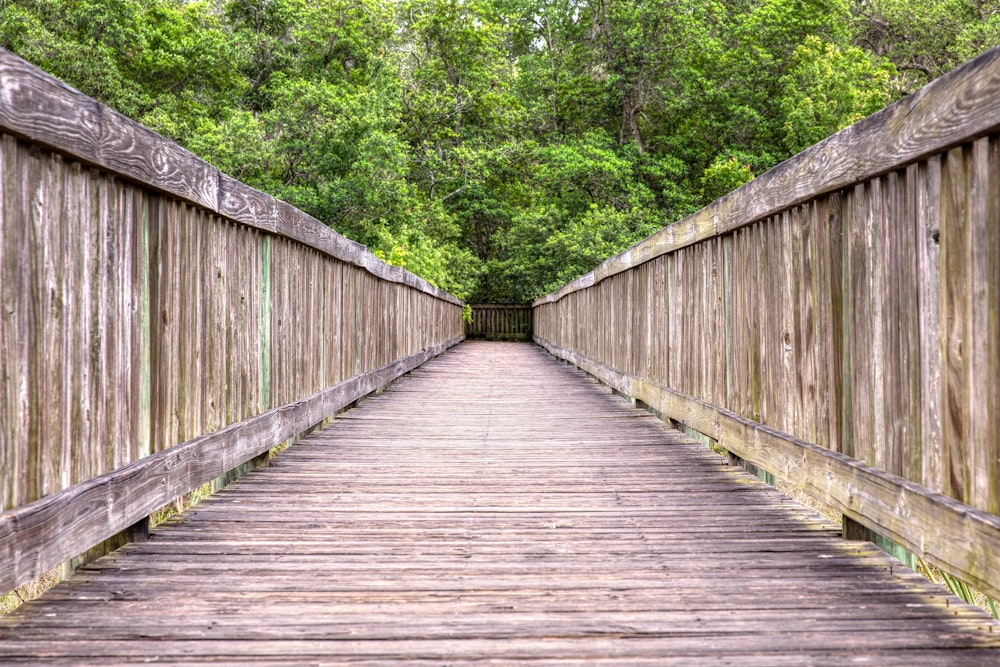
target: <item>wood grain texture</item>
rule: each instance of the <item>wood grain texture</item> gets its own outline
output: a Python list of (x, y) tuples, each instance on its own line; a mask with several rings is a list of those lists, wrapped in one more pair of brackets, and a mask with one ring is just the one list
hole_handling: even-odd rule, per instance
[(0, 50), (0, 128), (30, 140), (37, 145), (56, 149), (83, 162), (145, 183), (160, 190), (208, 208), (216, 207), (218, 174), (216, 170), (180, 147), (102, 105), (4, 50)]
[[(0, 138), (0, 215), (0, 258), (2, 262), (0, 329), (0, 492), (5, 546), (0, 589), (7, 590), (136, 522), (142, 515), (196, 486), (300, 431), (260, 426), (268, 417), (255, 417), (272, 407), (298, 404), (319, 393), (319, 404), (336, 410), (344, 387), (366, 387), (367, 374), (400, 359), (412, 359), (461, 333), (460, 306), (399, 282), (391, 284), (297, 242), (265, 236), (260, 230), (231, 222), (185, 202), (159, 195), (3, 134)], [(357, 303), (350, 304), (350, 338), (357, 361), (332, 381), (324, 382), (319, 333), (342, 326), (343, 312), (318, 306), (341, 287), (326, 280), (353, 270), (367, 291), (370, 321), (357, 318)], [(203, 446), (182, 446), (168, 457), (135, 463), (146, 456), (213, 433)], [(398, 292), (415, 301), (413, 319), (396, 318)], [(394, 327), (411, 329), (404, 350)], [(272, 240), (282, 254), (277, 268), (271, 260)], [(328, 353), (337, 360), (343, 353), (333, 347)], [(325, 417), (304, 411), (315, 423)]]
[[(126, 467), (138, 459), (247, 420), (274, 407), (297, 403), (327, 388), (461, 336), (461, 302), (403, 270), (382, 264), (365, 247), (343, 238), (300, 211), (222, 175), (183, 149), (75, 91), (7, 52), (0, 50), (0, 411), (0, 513)], [(343, 286), (328, 281), (354, 280), (353, 303), (339, 299)], [(407, 320), (399, 316), (397, 303), (404, 299), (412, 305)], [(325, 331), (339, 331), (330, 348), (323, 337)], [(349, 340), (350, 351), (335, 347)]]
[(622, 394), (636, 398), (665, 416), (709, 436), (727, 450), (785, 480), (792, 482), (817, 499), (996, 597), (1000, 596), (1000, 517), (975, 509), (902, 478), (852, 458), (803, 441), (681, 392), (617, 370), (572, 351), (558, 348), (536, 335), (535, 340), (553, 355), (577, 366)]
[(0, 589), (9, 590), (121, 531), (182, 494), (229, 471), (275, 446), (306, 431), (343, 408), (382, 387), (459, 342), (462, 338), (456, 338), (327, 388), (307, 398), (285, 405), (186, 442), (0, 515)]
[(3, 264), (3, 325), (0, 330), (3, 379), (0, 389), (0, 438), (6, 463), (0, 470), (3, 491), (0, 508), (9, 508), (114, 468), (133, 457), (140, 426), (132, 371), (138, 348), (140, 286), (133, 257), (142, 231), (143, 192), (116, 179), (102, 179), (93, 171), (5, 136), (0, 143), (4, 173), (3, 209), (0, 213), (0, 260)]
[(307, 665), (314, 664), (748, 665), (843, 665), (972, 666), (1000, 660), (1000, 625), (904, 568), (868, 543), (841, 541), (837, 527), (596, 384), (583, 374), (528, 344), (468, 342), (439, 357), (202, 504), (153, 532), (151, 539), (103, 558), (11, 616), (0, 618), (0, 660), (5, 664), (131, 664), (153, 659), (162, 663)]
[(970, 451), (965, 465), (969, 472), (970, 504), (1000, 515), (1000, 409), (1000, 389), (997, 382), (1000, 377), (1000, 232), (1000, 140), (987, 136), (975, 142), (970, 152), (969, 179), (967, 194), (969, 217), (968, 284), (966, 288), (968, 301), (967, 319), (970, 333), (967, 351), (970, 370), (967, 390), (971, 399), (968, 408)]
[(205, 210), (271, 233), (301, 242), (340, 260), (360, 267), (384, 280), (400, 283), (461, 305), (457, 299), (405, 270), (384, 264), (362, 245), (346, 239), (302, 211), (226, 176), (185, 149), (75, 90), (5, 50), (0, 49), (0, 129), (29, 141), (148, 188), (196, 205)]

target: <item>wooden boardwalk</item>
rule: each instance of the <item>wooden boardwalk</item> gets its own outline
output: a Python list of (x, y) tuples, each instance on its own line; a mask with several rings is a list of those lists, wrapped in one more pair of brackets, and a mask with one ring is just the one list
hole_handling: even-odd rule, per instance
[(529, 344), (466, 343), (420, 369), (208, 501), (153, 532), (152, 538), (103, 558), (37, 601), (0, 620), (0, 664), (467, 665), (976, 665), (1000, 664), (1000, 627), (979, 610), (953, 599), (866, 543), (840, 541), (836, 527), (763, 484)]

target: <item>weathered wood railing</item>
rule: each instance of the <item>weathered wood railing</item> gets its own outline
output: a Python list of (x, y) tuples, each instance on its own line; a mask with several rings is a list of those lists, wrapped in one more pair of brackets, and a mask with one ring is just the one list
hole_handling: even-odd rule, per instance
[(462, 339), (462, 303), (401, 269), (382, 264), (364, 247), (347, 240), (292, 207), (237, 182), (179, 148), (0, 49), (0, 513), (0, 590), (6, 591), (146, 518), (156, 508), (282, 443)]
[(732, 453), (806, 490), (856, 521), (997, 597), (1000, 590), (1000, 222), (1000, 51), (995, 49), (892, 107), (849, 128), (788, 161), (694, 215), (663, 230), (535, 304), (535, 341), (668, 417), (714, 439)]
[(465, 331), (466, 336), (470, 338), (483, 338), (497, 340), (503, 339), (520, 340), (530, 340), (532, 333), (532, 320), (533, 310), (530, 305), (504, 304), (472, 304), (471, 309), (472, 320), (466, 324)]

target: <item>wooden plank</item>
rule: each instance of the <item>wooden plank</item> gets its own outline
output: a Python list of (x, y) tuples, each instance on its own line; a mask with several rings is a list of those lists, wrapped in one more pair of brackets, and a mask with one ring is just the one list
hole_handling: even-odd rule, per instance
[(41, 318), (39, 300), (40, 289), (37, 283), (39, 272), (38, 264), (40, 251), (37, 242), (41, 227), (40, 212), (36, 210), (35, 192), (38, 185), (41, 157), (40, 150), (23, 153), (18, 165), (25, 176), (21, 182), (20, 213), (23, 217), (20, 260), (21, 270), (15, 281), (24, 303), (19, 314), (19, 336), (24, 339), (19, 352), (23, 386), (21, 390), (24, 402), (21, 406), (24, 430), (21, 435), (23, 439), (15, 445), (18, 449), (27, 497), (38, 497), (41, 490), (41, 466), (43, 455), (37, 450), (41, 445), (40, 432), (40, 409), (37, 405), (39, 397), (39, 338), (30, 334), (40, 330)]
[(920, 325), (920, 284), (917, 218), (908, 212), (915, 210), (917, 188), (914, 169), (887, 175), (886, 222), (882, 235), (886, 270), (883, 276), (883, 291), (889, 296), (882, 304), (888, 315), (883, 319), (883, 329), (890, 354), (887, 361), (883, 392), (887, 404), (886, 417), (888, 471), (923, 484), (922, 453), (923, 443), (921, 413), (922, 403)]
[(289, 274), (296, 270), (289, 265), (291, 258), (289, 250), (290, 242), (285, 239), (277, 238), (272, 241), (273, 260), (271, 266), (271, 288), (270, 327), (271, 337), (270, 365), (272, 400), (272, 405), (281, 405), (287, 402), (287, 396), (291, 393), (288, 389), (287, 367), (286, 358), (291, 354), (292, 344), (286, 337), (292, 325), (287, 321), (290, 315), (289, 296)]
[(823, 423), (818, 416), (825, 413), (826, 395), (820, 391), (817, 376), (824, 372), (819, 370), (817, 359), (822, 348), (818, 343), (817, 320), (821, 317), (819, 281), (817, 264), (819, 252), (816, 237), (819, 232), (817, 204), (813, 203), (800, 209), (797, 224), (793, 227), (794, 255), (798, 263), (797, 271), (799, 278), (795, 285), (797, 303), (795, 309), (796, 332), (793, 344), (798, 355), (796, 384), (798, 388), (797, 395), (800, 414), (797, 432), (802, 439), (821, 444), (819, 424)]
[(758, 262), (754, 269), (758, 272), (758, 302), (756, 323), (758, 330), (760, 417), (761, 423), (769, 423), (777, 428), (783, 416), (785, 397), (779, 386), (784, 355), (783, 325), (783, 305), (780, 292), (781, 282), (773, 279), (770, 267), (781, 267), (780, 242), (780, 233), (772, 233), (780, 227), (780, 216), (776, 216), (758, 230), (762, 262)]
[(828, 403), (828, 426), (832, 450), (846, 453), (845, 447), (850, 447), (848, 432), (850, 423), (845, 421), (847, 408), (847, 392), (849, 385), (845, 376), (847, 365), (843, 360), (849, 351), (847, 347), (847, 332), (845, 328), (845, 269), (846, 259), (844, 226), (843, 222), (845, 201), (843, 194), (837, 193), (823, 199), (829, 233), (828, 257), (830, 262), (828, 280), (824, 283), (828, 290), (830, 327), (826, 340), (829, 377), (827, 385), (830, 396)]
[(151, 186), (185, 200), (213, 209), (216, 205), (217, 171), (178, 145), (168, 141), (73, 89), (5, 50), (0, 49), (0, 126), (41, 146), (52, 147), (85, 163)]
[(217, 477), (278, 444), (308, 429), (360, 398), (369, 394), (459, 342), (457, 338), (330, 387), (316, 394), (187, 442), (0, 515), (0, 589), (10, 590), (122, 530), (179, 496)]
[[(99, 211), (97, 196), (98, 179), (92, 171), (78, 166), (72, 176), (75, 188), (73, 195), (77, 218), (68, 218), (68, 223), (75, 225), (78, 249), (72, 265), (75, 279), (74, 294), (71, 300), (75, 308), (77, 325), (73, 333), (72, 365), (80, 370), (70, 387), (74, 411), (73, 432), (82, 434), (79, 444), (67, 443), (72, 448), (70, 477), (74, 483), (88, 478), (93, 468), (93, 461), (97, 456), (97, 447), (92, 444), (98, 441), (94, 436), (94, 423), (100, 417), (99, 409), (93, 406), (94, 397), (92, 387), (95, 370), (90, 351), (98, 328), (95, 323), (96, 309), (91, 297), (95, 278), (93, 269), (95, 250), (92, 240), (99, 223)], [(21, 504), (29, 499), (23, 498)]]
[(919, 297), (920, 319), (919, 329), (920, 347), (921, 421), (921, 482), (933, 491), (946, 493), (941, 455), (942, 419), (942, 379), (940, 267), (940, 215), (941, 157), (936, 156), (907, 170), (915, 181), (915, 200), (914, 217), (917, 235), (917, 267), (919, 279)]
[(25, 173), (31, 189), (29, 235), (33, 256), (25, 258), (33, 274), (33, 285), (30, 289), (32, 332), (49, 332), (37, 338), (32, 347), (30, 388), (32, 404), (39, 407), (32, 411), (33, 429), (31, 446), (33, 482), (38, 496), (58, 488), (61, 454), (56, 437), (60, 417), (54, 411), (43, 408), (58, 400), (60, 389), (59, 370), (46, 360), (58, 358), (57, 343), (62, 324), (56, 309), (58, 300), (54, 297), (61, 281), (61, 271), (53, 251), (58, 250), (57, 242), (51, 236), (58, 231), (49, 226), (49, 221), (57, 217), (60, 210), (58, 167), (39, 153)]
[[(82, 170), (78, 167), (62, 172), (64, 192), (60, 217), (65, 223), (59, 233), (60, 256), (66, 264), (59, 296), (63, 313), (63, 321), (58, 356), (61, 371), (59, 380), (60, 390), (58, 398), (54, 400), (59, 417), (58, 433), (70, 433), (79, 427), (80, 408), (72, 398), (80, 395), (77, 389), (82, 371), (81, 364), (77, 363), (78, 313), (82, 305), (76, 297), (78, 265), (76, 259), (80, 250), (78, 243), (74, 243), (70, 229), (80, 229), (78, 222), (80, 215), (75, 196)], [(60, 489), (73, 484), (73, 442), (67, 438), (59, 438)]]
[(219, 202), (218, 213), (229, 219), (258, 230), (274, 234), (278, 228), (278, 206), (275, 198), (248, 186), (225, 174), (220, 173), (219, 186)]
[(968, 226), (967, 312), (969, 337), (965, 353), (968, 357), (968, 395), (973, 398), (968, 407), (968, 457), (965, 463), (969, 472), (969, 505), (1000, 515), (1000, 460), (1000, 389), (997, 382), (1000, 377), (1000, 235), (997, 231), (1000, 227), (1000, 149), (996, 138), (983, 138), (973, 144), (970, 150), (967, 198)]
[(966, 466), (968, 441), (969, 367), (966, 356), (970, 340), (968, 304), (969, 270), (968, 260), (970, 239), (967, 209), (967, 175), (965, 151), (960, 147), (948, 152), (942, 168), (941, 217), (941, 336), (942, 404), (944, 408), (941, 440), (945, 493), (963, 502), (970, 501), (969, 471)]
[(92, 248), (91, 263), (85, 268), (90, 275), (89, 292), (83, 296), (91, 312), (91, 326), (90, 345), (87, 350), (92, 380), (89, 385), (92, 430), (88, 439), (91, 446), (89, 465), (85, 472), (88, 478), (106, 472), (113, 454), (101, 445), (107, 440), (110, 427), (111, 416), (106, 385), (93, 380), (109, 376), (108, 359), (109, 331), (111, 315), (108, 311), (108, 300), (109, 287), (106, 266), (113, 260), (107, 237), (112, 224), (109, 200), (109, 183), (103, 179), (96, 179), (94, 183), (91, 236), (89, 240)]
[(273, 269), (272, 252), (272, 239), (266, 236), (262, 239), (261, 250), (261, 261), (260, 320), (259, 379), (261, 395), (259, 411), (262, 412), (274, 407), (271, 372), (272, 368), (272, 343), (271, 312), (273, 305), (272, 282)]
[(597, 361), (551, 345), (536, 336), (536, 340), (553, 355), (571, 362), (621, 393), (638, 399), (670, 418), (709, 436), (740, 457), (801, 488), (819, 500), (995, 597), (1000, 595), (1000, 517), (974, 508), (850, 457), (824, 449), (667, 387), (620, 372)]
[[(752, 312), (750, 300), (757, 293), (755, 289), (755, 272), (751, 271), (751, 239), (754, 227), (750, 227), (734, 233), (734, 264), (733, 279), (745, 284), (744, 289), (732, 290), (734, 305), (733, 317), (734, 317), (732, 346), (734, 357), (734, 396), (728, 407), (742, 414), (751, 414), (759, 418), (757, 386), (753, 379), (759, 379), (759, 375), (752, 370), (752, 365), (756, 356), (754, 352), (754, 332), (751, 320)], [(660, 383), (670, 386), (667, 381)]]
[(837, 526), (792, 501), (568, 367), (530, 345), (474, 342), (432, 361), (214, 497), (155, 531), (148, 542), (132, 545), (93, 564), (13, 615), (0, 620), (0, 661), (121, 665), (140, 661), (263, 664), (636, 664), (845, 665), (859, 662), (913, 666), (993, 664), (1000, 655), (1000, 625), (904, 568), (870, 544), (840, 540)]
[[(886, 183), (882, 177), (870, 180), (865, 198), (865, 247), (863, 251), (867, 256), (867, 274), (863, 278), (867, 283), (865, 311), (862, 316), (870, 320), (865, 324), (866, 339), (870, 346), (855, 348), (866, 352), (855, 356), (859, 364), (867, 362), (868, 368), (863, 381), (866, 395), (862, 400), (868, 400), (871, 413), (860, 413), (869, 418), (870, 431), (856, 435), (856, 449), (854, 456), (882, 470), (888, 470), (887, 454), (889, 449), (886, 429), (885, 374), (886, 357), (884, 323), (884, 283), (885, 279), (884, 252), (880, 231), (885, 222), (884, 196)], [(860, 441), (867, 445), (864, 455), (856, 451)]]
[(800, 315), (797, 306), (796, 292), (798, 283), (803, 279), (796, 265), (797, 246), (796, 237), (799, 220), (798, 211), (793, 209), (782, 214), (778, 224), (779, 234), (775, 235), (778, 246), (777, 255), (780, 259), (778, 275), (778, 302), (780, 306), (780, 319), (776, 322), (779, 326), (776, 338), (769, 342), (780, 350), (779, 381), (772, 386), (780, 392), (775, 401), (775, 406), (781, 406), (780, 413), (780, 431), (800, 433), (802, 405), (797, 381), (801, 350), (797, 342), (797, 320)]
[(841, 345), (841, 328), (837, 297), (840, 292), (840, 225), (836, 222), (839, 211), (839, 196), (822, 197), (813, 207), (814, 275), (811, 298), (815, 315), (814, 324), (814, 368), (817, 400), (816, 405), (816, 444), (835, 451), (840, 451), (840, 401), (841, 393), (839, 385), (841, 363), (838, 355)]
[(131, 300), (123, 309), (131, 315), (124, 326), (129, 337), (127, 348), (123, 353), (128, 355), (123, 367), (129, 369), (122, 383), (127, 383), (131, 409), (129, 414), (126, 439), (129, 444), (129, 462), (151, 454), (150, 418), (151, 414), (151, 365), (149, 339), (150, 327), (148, 228), (148, 203), (146, 194), (134, 188), (129, 188), (124, 192), (130, 211), (132, 248), (125, 255), (128, 265), (128, 273), (131, 284), (128, 295), (122, 297)]
[(871, 200), (876, 195), (868, 184), (854, 187), (849, 198), (847, 256), (849, 276), (848, 290), (845, 294), (845, 308), (849, 308), (849, 315), (845, 315), (845, 323), (849, 328), (849, 352), (845, 352), (844, 358), (848, 365), (850, 375), (845, 384), (849, 384), (849, 410), (843, 421), (851, 429), (850, 448), (845, 447), (844, 453), (872, 464), (876, 444), (881, 435), (876, 432), (876, 411), (881, 410), (881, 405), (877, 404), (874, 385), (875, 370), (869, 360), (869, 350), (875, 349), (874, 304), (878, 297), (873, 294), (874, 271), (872, 235), (874, 231)]
[(233, 321), (239, 312), (239, 303), (229, 303), (227, 297), (227, 282), (236, 282), (229, 260), (228, 244), (232, 227), (228, 222), (217, 220), (203, 242), (204, 252), (208, 273), (204, 294), (205, 318), (204, 328), (206, 356), (203, 378), (204, 387), (205, 427), (209, 433), (232, 421), (225, 419), (226, 392), (228, 386), (236, 387), (235, 378), (227, 376), (227, 360), (241, 358), (231, 348), (228, 332), (234, 328)]

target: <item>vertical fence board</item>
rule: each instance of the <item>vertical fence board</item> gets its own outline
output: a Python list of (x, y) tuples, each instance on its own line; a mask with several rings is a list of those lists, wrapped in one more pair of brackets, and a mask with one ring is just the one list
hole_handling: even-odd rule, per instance
[(780, 351), (780, 371), (779, 392), (774, 399), (774, 406), (781, 406), (780, 419), (776, 413), (774, 424), (784, 431), (795, 430), (801, 422), (801, 393), (798, 386), (798, 373), (797, 368), (801, 352), (795, 343), (798, 316), (796, 291), (802, 276), (798, 274), (796, 257), (797, 247), (796, 233), (793, 228), (799, 224), (798, 209), (793, 209), (782, 214), (779, 226), (780, 232), (777, 236), (781, 261), (776, 281), (780, 288), (781, 319), (776, 344)]
[(843, 285), (845, 281), (844, 264), (845, 249), (843, 232), (844, 228), (844, 197), (842, 193), (835, 193), (822, 200), (825, 204), (824, 215), (821, 220), (828, 234), (829, 251), (824, 255), (829, 261), (825, 283), (829, 312), (829, 326), (824, 339), (826, 346), (828, 380), (826, 384), (828, 395), (829, 435), (833, 451), (844, 452), (844, 437), (847, 427), (845, 421), (845, 380), (842, 369), (846, 366), (844, 359), (845, 348), (844, 301)]
[(969, 471), (969, 504), (1000, 514), (997, 469), (1000, 456), (1000, 353), (1000, 237), (1000, 199), (998, 195), (998, 151), (996, 139), (982, 138), (971, 145), (967, 194), (968, 238), (967, 330), (969, 337), (965, 347), (968, 355), (968, 396), (974, 399), (969, 402), (968, 429), (968, 456), (965, 462)]
[[(8, 245), (14, 234), (13, 225), (0, 224), (0, 408), (4, 417), (0, 422), (0, 469), (10, 472), (0, 476), (0, 509), (13, 506), (16, 495), (15, 481), (18, 472), (16, 458), (16, 437), (14, 433), (14, 408), (17, 404), (12, 380), (17, 377), (13, 361), (13, 348), (18, 338), (14, 327), (12, 291), (13, 280), (11, 276), (13, 263), (8, 260), (10, 253)], [(15, 182), (11, 177), (15, 172), (14, 163), (16, 152), (11, 148), (17, 144), (12, 138), (0, 133), (0, 215), (5, 222), (13, 217), (11, 209), (15, 197), (8, 191)]]
[[(63, 194), (58, 215), (69, 223), (60, 226), (58, 252), (65, 265), (62, 283), (59, 290), (63, 322), (58, 335), (60, 341), (58, 356), (61, 369), (60, 378), (61, 396), (53, 398), (53, 404), (60, 415), (59, 434), (73, 433), (79, 422), (79, 408), (76, 401), (71, 400), (75, 390), (79, 390), (80, 368), (75, 359), (79, 340), (75, 323), (79, 321), (80, 300), (76, 296), (79, 244), (73, 242), (73, 236), (80, 227), (77, 213), (80, 209), (80, 203), (76, 196), (81, 170), (77, 164), (62, 171)], [(59, 488), (64, 488), (72, 484), (73, 443), (76, 439), (61, 437), (58, 463), (60, 472)]]
[[(530, 339), (532, 332), (532, 309), (530, 305), (514, 304), (470, 304), (472, 312), (472, 321), (467, 323), (464, 328), (465, 335), (471, 338), (526, 340)], [(569, 327), (572, 309), (568, 309), (564, 326)]]
[(969, 236), (966, 208), (966, 161), (963, 149), (959, 147), (948, 152), (942, 169), (941, 232), (941, 296), (942, 404), (944, 409), (942, 428), (942, 460), (946, 493), (963, 502), (970, 500), (969, 483), (966, 474), (968, 419), (968, 370), (965, 357), (968, 343), (967, 291), (969, 282), (968, 252)]
[[(760, 316), (756, 323), (759, 334), (757, 342), (760, 362), (760, 418), (763, 423), (771, 424), (782, 415), (781, 408), (784, 397), (781, 392), (780, 381), (780, 370), (782, 345), (780, 328), (783, 321), (783, 306), (780, 295), (780, 272), (782, 268), (780, 250), (780, 233), (764, 234), (760, 228), (757, 235), (762, 249), (761, 262), (757, 268), (757, 285), (759, 293), (754, 296), (760, 304)], [(768, 226), (778, 228), (780, 222), (778, 216), (768, 220)]]
[(819, 280), (817, 266), (820, 254), (817, 239), (819, 222), (817, 204), (813, 203), (801, 209), (798, 224), (793, 226), (793, 233), (797, 233), (797, 247), (799, 280), (796, 285), (797, 297), (797, 335), (794, 345), (799, 355), (798, 372), (799, 397), (801, 416), (801, 431), (808, 440), (822, 445), (826, 444), (827, 437), (820, 437), (820, 415), (825, 413), (826, 394), (820, 390), (818, 377), (819, 373), (817, 357), (821, 348), (817, 343), (817, 320), (821, 315)]
[(875, 464), (880, 468), (896, 474), (902, 474), (902, 449), (907, 428), (905, 418), (906, 370), (899, 367), (903, 352), (898, 333), (904, 324), (900, 301), (903, 292), (901, 283), (905, 276), (900, 274), (901, 267), (896, 264), (897, 247), (904, 228), (897, 224), (893, 206), (899, 197), (897, 173), (890, 173), (879, 179), (881, 190), (876, 202), (874, 238), (875, 274), (874, 309), (880, 362), (876, 366), (877, 372), (875, 380), (881, 408), (877, 412), (876, 432), (882, 435), (883, 441), (876, 447), (879, 454)]
[(13, 139), (5, 136), (5, 152), (8, 158), (4, 163), (3, 185), (7, 193), (4, 209), (5, 220), (12, 221), (4, 237), (3, 279), (0, 287), (3, 291), (3, 316), (6, 320), (4, 346), (6, 394), (5, 398), (6, 418), (0, 422), (6, 426), (6, 444), (10, 473), (7, 477), (10, 498), (9, 503), (16, 504), (22, 497), (31, 497), (28, 488), (28, 441), (29, 408), (27, 355), (29, 330), (27, 324), (28, 299), (22, 298), (29, 286), (26, 281), (28, 270), (28, 215), (24, 207), (26, 182), (22, 177), (22, 150)]
[(35, 269), (38, 288), (38, 324), (39, 328), (38, 357), (35, 362), (39, 380), (38, 390), (39, 420), (38, 441), (39, 463), (39, 492), (44, 495), (59, 487), (63, 455), (60, 434), (61, 418), (55, 408), (60, 404), (62, 373), (51, 361), (60, 357), (61, 347), (59, 343), (64, 325), (60, 294), (64, 278), (63, 267), (63, 250), (60, 246), (59, 228), (49, 223), (62, 211), (62, 197), (61, 160), (41, 158), (32, 206), (35, 217), (35, 242), (38, 255)]

